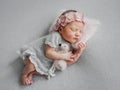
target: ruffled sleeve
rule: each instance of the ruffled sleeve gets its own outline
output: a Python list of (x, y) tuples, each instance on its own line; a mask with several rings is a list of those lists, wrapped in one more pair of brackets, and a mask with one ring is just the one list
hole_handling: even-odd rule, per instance
[(59, 33), (57, 32), (53, 32), (49, 33), (49, 34), (46, 39), (45, 41), (45, 45), (46, 44), (54, 48), (56, 48), (58, 45), (61, 39), (61, 37)]

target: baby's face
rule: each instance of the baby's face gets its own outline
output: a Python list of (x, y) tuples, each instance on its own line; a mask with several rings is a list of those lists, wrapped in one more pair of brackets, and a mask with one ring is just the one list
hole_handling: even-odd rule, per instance
[(62, 38), (71, 43), (75, 43), (81, 40), (81, 38), (83, 34), (83, 32), (84, 24), (80, 22), (75, 21), (73, 22), (72, 22), (68, 24), (63, 28), (60, 30), (60, 34), (62, 35)]

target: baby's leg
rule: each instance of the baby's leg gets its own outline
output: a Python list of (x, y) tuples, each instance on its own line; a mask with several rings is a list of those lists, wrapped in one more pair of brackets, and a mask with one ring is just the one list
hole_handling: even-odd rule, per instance
[[(35, 71), (35, 69), (34, 65), (30, 62), (29, 57), (30, 56), (26, 56), (25, 60), (26, 62), (26, 64), (23, 70), (22, 75), (22, 82), (25, 86), (26, 85), (32, 84), (32, 75), (30, 73), (34, 71)], [(31, 79), (30, 80), (30, 78), (31, 78)]]

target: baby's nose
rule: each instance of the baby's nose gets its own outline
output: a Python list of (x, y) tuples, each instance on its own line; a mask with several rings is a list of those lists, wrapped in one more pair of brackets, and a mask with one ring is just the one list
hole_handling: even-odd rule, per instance
[(77, 36), (80, 36), (80, 33), (78, 32), (77, 31), (75, 35)]

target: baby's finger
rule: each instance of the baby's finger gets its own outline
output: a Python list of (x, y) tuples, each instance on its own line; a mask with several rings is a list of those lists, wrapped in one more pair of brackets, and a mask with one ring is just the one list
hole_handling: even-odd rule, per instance
[(73, 55), (69, 58), (74, 58), (78, 55), (76, 53), (75, 55)]
[(66, 61), (75, 61), (73, 59), (69, 59)]
[(81, 42), (81, 44), (80, 42), (78, 46), (81, 47), (86, 47), (86, 43)]
[(83, 43), (80, 43), (79, 46), (82, 47), (83, 47)]
[(86, 43), (83, 42), (82, 45), (83, 43), (83, 47), (86, 47)]
[(70, 51), (69, 53), (70, 57), (72, 55), (72, 51)]

